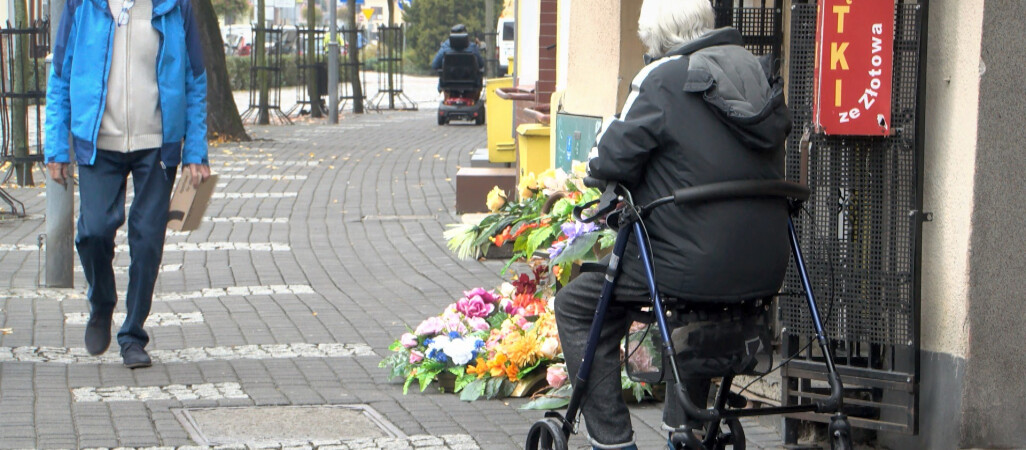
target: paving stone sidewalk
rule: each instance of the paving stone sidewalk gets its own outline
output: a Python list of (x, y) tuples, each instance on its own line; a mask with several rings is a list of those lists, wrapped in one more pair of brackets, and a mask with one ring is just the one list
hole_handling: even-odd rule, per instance
[[(519, 410), (525, 399), (467, 402), (433, 389), (403, 396), (400, 381), (388, 381), (378, 363), (395, 337), (441, 309), (472, 287), (498, 286), (502, 261), (460, 261), (448, 250), (442, 237), (445, 225), (460, 220), (454, 213), (457, 167), (469, 165), (472, 150), (486, 145), (485, 128), (459, 125), (437, 127), (431, 111), (349, 115), (337, 126), (310, 123), (250, 129), (254, 142), (211, 147), (212, 168), (222, 174), (222, 184), (207, 213), (212, 218), (192, 233), (169, 233), (148, 331), (155, 363), (150, 369), (128, 370), (121, 365), (116, 344), (102, 357), (91, 357), (81, 348), (87, 307), (83, 274), (76, 272), (74, 289), (39, 289), (43, 257), (38, 242), (45, 229), (43, 188), (10, 189), (28, 208), (27, 218), (0, 218), (0, 328), (10, 331), (0, 335), (0, 448), (185, 447), (201, 445), (182, 418), (182, 410), (219, 407), (364, 405), (379, 416), (387, 436), (355, 439), (257, 441), (231, 444), (224, 448), (354, 448), (521, 449), (528, 428), (542, 413)], [(658, 428), (662, 404), (648, 403), (631, 408), (640, 449), (666, 448)], [(775, 448), (780, 440), (771, 429), (746, 421), (751, 448)], [(122, 250), (114, 259), (115, 268), (126, 268), (130, 257)], [(575, 436), (571, 448), (588, 448), (585, 437)], [(119, 291), (126, 290), (127, 276), (119, 272)]]

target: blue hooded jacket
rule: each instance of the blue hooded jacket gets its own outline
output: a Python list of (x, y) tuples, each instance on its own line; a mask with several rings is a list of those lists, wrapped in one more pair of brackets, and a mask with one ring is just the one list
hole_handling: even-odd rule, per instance
[[(107, 78), (111, 66), (112, 46), (116, 24), (106, 0), (68, 0), (53, 45), (53, 60), (48, 83), (45, 162), (69, 162), (69, 131), (74, 145), (76, 161), (83, 165), (92, 165), (95, 160), (97, 139), (107, 97)], [(206, 78), (199, 32), (189, 0), (153, 0), (152, 24), (161, 37), (156, 64), (162, 126), (161, 162), (168, 167), (182, 164), (208, 164), (206, 133)]]

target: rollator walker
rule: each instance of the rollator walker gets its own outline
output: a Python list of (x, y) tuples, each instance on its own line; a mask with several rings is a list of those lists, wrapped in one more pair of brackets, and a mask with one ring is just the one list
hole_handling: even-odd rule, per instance
[[(631, 317), (643, 316), (657, 325), (658, 335), (653, 337), (661, 347), (664, 366), (669, 366), (673, 384), (667, 386), (667, 402), (675, 398), (685, 414), (685, 425), (669, 433), (668, 446), (673, 449), (707, 450), (731, 448), (745, 449), (745, 437), (739, 418), (748, 417), (811, 412), (833, 414), (828, 429), (832, 449), (851, 449), (851, 428), (846, 416), (841, 412), (843, 387), (822, 324), (791, 216), (797, 213), (811, 193), (807, 186), (783, 180), (751, 180), (722, 182), (684, 188), (645, 205), (635, 205), (628, 191), (619, 185), (589, 178), (585, 180), (587, 185), (604, 189), (601, 198), (576, 208), (573, 216), (583, 222), (592, 222), (604, 216), (608, 226), (618, 230), (609, 265), (600, 268), (606, 275), (581, 366), (573, 383), (572, 395), (565, 416), (550, 410), (530, 428), (526, 445), (527, 450), (546, 449), (567, 450), (569, 437), (577, 431), (579, 411), (588, 394), (586, 390), (599, 337), (599, 331), (611, 302), (626, 302)], [(738, 369), (725, 369), (710, 406), (706, 407), (711, 379), (697, 385), (680, 366), (669, 321), (683, 315), (675, 313), (688, 310), (688, 299), (666, 299), (657, 290), (650, 244), (645, 227), (645, 220), (655, 208), (667, 206), (690, 207), (705, 203), (769, 198), (780, 198), (780, 208), (788, 208), (788, 235), (791, 251), (814, 324), (817, 339), (828, 373), (830, 395), (821, 401), (805, 404), (777, 407), (745, 408), (748, 400), (730, 390), (735, 375), (751, 374), (754, 364)], [(613, 293), (623, 256), (629, 239), (636, 241), (645, 271), (649, 296), (642, 304), (629, 299), (614, 299)], [(597, 203), (597, 212), (584, 219), (580, 214)], [(714, 305), (728, 312), (738, 303)], [(772, 299), (749, 299), (759, 305)]]

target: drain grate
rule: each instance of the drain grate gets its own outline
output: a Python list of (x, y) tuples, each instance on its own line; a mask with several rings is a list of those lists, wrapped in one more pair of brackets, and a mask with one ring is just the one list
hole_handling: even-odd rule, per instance
[(242, 407), (186, 408), (173, 410), (174, 414), (196, 443), (203, 446), (232, 445), (248, 445), (256, 443), (277, 443), (331, 441), (386, 438), (406, 438), (406, 435), (368, 405), (330, 405), (326, 406), (266, 406)]

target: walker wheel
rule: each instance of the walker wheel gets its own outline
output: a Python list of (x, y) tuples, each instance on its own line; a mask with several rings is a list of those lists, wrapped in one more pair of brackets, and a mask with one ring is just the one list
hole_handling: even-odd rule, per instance
[(844, 414), (838, 413), (831, 417), (831, 422), (828, 428), (828, 432), (830, 436), (831, 450), (850, 450), (854, 448), (851, 439), (851, 426)]
[(723, 450), (727, 449), (736, 450), (745, 450), (746, 446), (746, 437), (742, 425), (738, 419), (726, 419), (723, 424), (727, 427), (726, 433), (721, 429), (720, 434), (717, 436), (712, 448), (716, 450)]
[(535, 422), (532, 426), (529, 432), (525, 449), (528, 450), (568, 450), (568, 440), (562, 429), (562, 424), (556, 419), (551, 417), (547, 417)]

